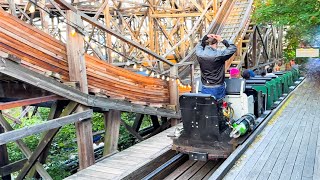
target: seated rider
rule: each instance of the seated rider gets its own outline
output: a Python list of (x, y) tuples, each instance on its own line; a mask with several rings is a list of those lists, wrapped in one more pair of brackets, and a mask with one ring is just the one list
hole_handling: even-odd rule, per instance
[[(201, 44), (198, 44), (196, 48), (196, 53), (197, 59), (200, 65), (202, 86), (202, 93), (206, 94), (210, 94), (214, 96), (218, 100), (224, 98), (226, 92), (225, 91), (225, 63), (237, 50), (237, 49), (233, 42), (227, 40), (223, 40), (221, 36), (212, 34), (208, 34), (203, 37)], [(226, 49), (218, 50), (217, 47), (218, 42), (222, 42), (226, 47)]]

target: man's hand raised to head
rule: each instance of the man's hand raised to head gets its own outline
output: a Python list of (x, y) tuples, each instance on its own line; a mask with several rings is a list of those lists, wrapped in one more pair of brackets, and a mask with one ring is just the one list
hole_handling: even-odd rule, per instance
[(215, 35), (215, 37), (213, 38), (217, 39), (218, 42), (222, 42), (223, 40), (223, 38), (219, 35)]
[(220, 35), (212, 34), (208, 34), (207, 37), (217, 39), (218, 42), (222, 42), (223, 40), (221, 36)]

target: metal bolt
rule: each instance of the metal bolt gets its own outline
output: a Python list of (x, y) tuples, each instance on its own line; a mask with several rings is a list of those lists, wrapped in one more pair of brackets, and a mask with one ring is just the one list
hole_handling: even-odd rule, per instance
[(194, 125), (191, 126), (194, 127)]
[(198, 128), (198, 126), (195, 127)]
[(195, 123), (198, 124), (198, 122)]
[(195, 123), (193, 121), (190, 123)]

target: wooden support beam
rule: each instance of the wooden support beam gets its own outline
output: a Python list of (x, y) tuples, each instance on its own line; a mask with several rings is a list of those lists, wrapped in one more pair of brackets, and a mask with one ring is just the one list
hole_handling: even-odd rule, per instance
[[(106, 33), (106, 46), (108, 47), (106, 52), (107, 54), (107, 59), (108, 63), (113, 63), (113, 60), (111, 54), (112, 52), (110, 48), (112, 48), (111, 35), (108, 33)], [(107, 4), (103, 12), (104, 14), (105, 23), (106, 27), (110, 29), (110, 19), (111, 19), (109, 10), (110, 8), (108, 3)], [(107, 0), (105, 2), (109, 2)]]
[(53, 101), (61, 99), (63, 99), (62, 97), (55, 95), (50, 95), (48, 96), (47, 96), (36, 98), (27, 99), (21, 100), (10, 102), (4, 103), (0, 103), (0, 110), (10, 109), (12, 108), (24, 106), (27, 106), (44, 102)]
[(116, 110), (110, 110), (109, 112), (105, 112), (104, 114), (105, 124), (105, 145), (104, 149), (103, 156), (105, 156), (116, 151), (118, 147), (119, 131), (121, 120), (121, 112)]
[(40, 124), (22, 128), (17, 130), (11, 131), (0, 135), (0, 145), (6, 144), (6, 143), (18, 140), (19, 139), (35, 134), (46, 131), (63, 126), (67, 124), (73, 123), (79, 121), (90, 118), (92, 115), (92, 110), (88, 110), (80, 113), (77, 113), (67, 116), (59, 118), (46, 122)]
[(123, 120), (121, 118), (121, 123), (129, 132), (130, 133), (141, 142), (142, 141), (144, 140), (143, 137), (130, 126)]
[(18, 119), (14, 117), (7, 113), (2, 112), (3, 116), (17, 124), (21, 124), (21, 121)]
[(99, 97), (91, 95), (86, 94), (54, 80), (53, 79), (40, 74), (21, 66), (9, 60), (0, 57), (0, 73), (2, 73), (20, 80), (30, 84), (32, 84), (40, 88), (48, 91), (71, 100), (77, 102), (86, 106), (99, 107), (97, 108), (118, 110), (128, 112), (132, 112), (144, 114), (155, 115), (164, 116), (162, 117), (180, 118), (181, 116), (179, 112), (172, 110), (161, 108), (156, 108), (148, 106), (144, 106), (131, 103), (126, 101), (120, 100), (116, 100), (103, 97)]
[[(24, 155), (28, 158), (30, 157), (32, 153), (31, 151), (22, 140), (21, 141), (20, 139), (16, 141), (16, 143)], [(50, 176), (39, 162), (36, 162), (35, 166), (37, 171), (41, 176), (43, 179), (48, 180), (52, 180), (51, 176)], [(0, 112), (0, 123), (8, 133), (8, 131), (12, 131), (14, 130), (11, 126), (5, 119), (2, 115)]]
[(253, 66), (259, 65), (257, 63), (256, 65), (257, 61), (257, 46), (258, 48), (257, 43), (257, 32), (256, 29), (253, 33), (252, 49), (252, 59), (254, 63)]
[[(165, 13), (161, 14), (159, 13), (155, 13), (151, 15), (151, 17), (158, 18), (174, 18), (189, 17), (197, 17), (201, 16), (201, 13), (171, 13), (173, 14)], [(207, 13), (205, 14), (213, 16), (215, 14), (213, 13)]]
[[(78, 81), (80, 84), (80, 90), (85, 93), (88, 93), (88, 85), (86, 71), (86, 67), (84, 55), (84, 41), (81, 35), (77, 33), (74, 35), (71, 34), (72, 30), (75, 30), (71, 27), (67, 25), (67, 54), (69, 73), (69, 77), (71, 81)], [(82, 20), (81, 20), (80, 16), (69, 10), (68, 12), (67, 10), (67, 19), (68, 21), (80, 26), (83, 26)]]
[[(80, 82), (80, 91), (88, 95), (88, 86), (86, 70), (86, 65), (84, 55), (84, 41), (81, 35), (77, 33), (74, 35), (71, 34), (72, 28), (68, 25), (67, 31), (68, 35), (67, 48), (67, 53), (69, 69), (69, 76), (71, 81), (76, 81)], [(92, 133), (92, 124), (90, 118), (86, 118), (84, 121), (76, 123), (77, 142), (78, 146), (79, 164), (79, 168), (80, 170), (90, 166), (90, 165), (94, 164), (93, 140)], [(72, 22), (79, 27), (84, 27), (80, 16), (74, 12), (69, 10), (67, 12), (67, 20)], [(87, 110), (88, 108), (84, 106), (80, 106), (77, 110), (78, 113), (80, 113)]]
[(40, 0), (40, 3), (38, 5), (42, 8), (39, 8), (40, 12), (41, 24), (44, 32), (49, 33), (49, 26), (47, 20), (48, 18), (49, 20), (49, 14), (45, 11), (46, 7), (45, 6), (46, 4), (46, 0)]
[[(9, 164), (9, 159), (6, 145), (4, 144), (5, 145), (0, 145), (0, 167), (1, 167), (5, 166)], [(0, 174), (3, 180), (11, 180), (11, 176), (9, 172), (9, 175), (8, 173), (4, 175), (3, 176), (1, 172)], [(0, 123), (0, 135), (5, 132), (4, 129)]]
[(173, 63), (167, 60), (159, 55), (148, 49), (138, 43), (133, 41), (118, 33), (113, 30), (108, 28), (103, 24), (95, 20), (89, 16), (79, 11), (74, 7), (68, 3), (64, 0), (54, 0), (58, 3), (64, 7), (74, 12), (78, 12), (76, 13), (81, 16), (82, 19), (93, 25), (102, 30), (107, 32), (121, 40), (129, 44), (154, 57), (159, 60), (164, 62), (172, 66), (173, 66)]
[[(91, 117), (82, 121), (76, 122), (76, 129), (77, 139), (78, 149), (79, 165), (79, 169), (81, 170), (90, 166), (94, 164), (95, 162), (94, 154), (93, 143), (92, 126)], [(88, 107), (87, 107), (80, 105), (76, 111), (79, 112), (87, 111)]]
[(151, 119), (154, 129), (156, 129), (160, 127), (159, 120), (158, 122), (158, 117), (153, 115), (151, 115)]
[[(24, 165), (17, 178), (15, 179), (21, 180), (26, 176), (39, 157), (52, 140), (62, 126), (66, 124), (67, 123), (64, 122), (69, 121), (69, 123), (83, 120), (88, 118), (92, 116), (92, 110), (67, 116), (65, 115), (67, 115), (74, 111), (74, 110), (77, 106), (77, 103), (71, 102), (66, 108), (64, 112), (61, 115), (62, 118), (59, 118), (51, 121), (47, 125), (50, 129), (45, 135), (43, 139), (42, 139), (37, 147), (30, 157), (29, 156), (28, 160)], [(57, 121), (58, 119), (63, 119), (63, 118), (67, 119), (66, 121)], [(53, 121), (56, 121), (56, 123), (52, 124)], [(7, 133), (14, 132), (16, 131), (11, 131)], [(40, 126), (39, 129), (43, 129)], [(30, 126), (33, 127), (35, 126)], [(34, 132), (37, 133), (39, 132)]]
[[(2, 175), (2, 179), (5, 180), (7, 179), (3, 178), (9, 175), (14, 172), (19, 171), (27, 161), (27, 159), (23, 159), (18, 161), (17, 161), (13, 163), (8, 164), (4, 166), (0, 167), (0, 178)], [(8, 180), (12, 180), (10, 179), (12, 178), (8, 179)]]
[(7, 0), (9, 5), (10, 12), (13, 16), (17, 16), (16, 13), (16, 6), (14, 0)]
[(142, 123), (144, 116), (144, 114), (136, 114), (135, 120), (133, 125), (132, 128), (137, 132), (139, 132), (140, 127)]
[[(58, 101), (57, 101), (52, 104), (48, 117), (48, 120), (56, 119), (56, 118), (60, 117), (61, 114), (63, 109), (62, 103)], [(50, 142), (48, 142), (48, 144), (46, 148), (43, 151), (38, 160), (41, 164), (45, 164), (46, 162), (47, 156), (49, 155), (49, 151), (51, 146), (52, 141)], [(35, 179), (39, 179), (40, 177), (40, 173), (39, 175), (36, 171), (34, 175), (33, 175)], [(42, 140), (44, 139), (44, 135), (46, 134), (43, 134)]]

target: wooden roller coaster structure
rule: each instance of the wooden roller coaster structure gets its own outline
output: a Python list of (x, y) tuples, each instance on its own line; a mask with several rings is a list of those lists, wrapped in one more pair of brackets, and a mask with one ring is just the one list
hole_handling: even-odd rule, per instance
[[(53, 138), (62, 126), (71, 123), (76, 123), (80, 170), (94, 164), (91, 120), (92, 110), (105, 113), (105, 145), (104, 156), (113, 153), (117, 150), (120, 123), (141, 142), (144, 138), (138, 132), (144, 115), (151, 115), (154, 131), (151, 135), (177, 123), (180, 116), (178, 100), (180, 93), (194, 91), (194, 80), (200, 73), (194, 52), (194, 48), (205, 33), (216, 33), (235, 42), (239, 50), (226, 64), (226, 74), (229, 67), (248, 68), (258, 68), (273, 63), (282, 58), (282, 28), (269, 25), (258, 26), (250, 22), (253, 9), (253, 0), (226, 0), (222, 2), (215, 0), (176, 0), (172, 1), (152, 0), (131, 1), (127, 0), (97, 1), (74, 1), (70, 4), (63, 0), (42, 0), (35, 1), (0, 0), (0, 101), (0, 110), (24, 106), (51, 106), (49, 121), (34, 126), (31, 132), (21, 129), (13, 129), (7, 120), (18, 121), (0, 112), (0, 152), (3, 158), (0, 158), (0, 175), (4, 179), (9, 179), (11, 173), (21, 170), (17, 179), (23, 179), (33, 166), (43, 179), (52, 179), (43, 167)], [(26, 158), (17, 162), (9, 163), (5, 144), (10, 142), (16, 142)], [(42, 131), (45, 135), (33, 153), (20, 138), (22, 138)], [(120, 117), (120, 112), (133, 112), (137, 113), (133, 127), (128, 125)], [(147, 71), (139, 74), (139, 70)], [(163, 123), (159, 124), (160, 116)]]

